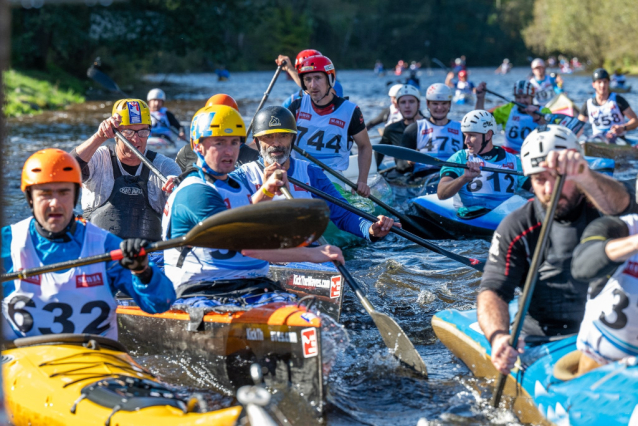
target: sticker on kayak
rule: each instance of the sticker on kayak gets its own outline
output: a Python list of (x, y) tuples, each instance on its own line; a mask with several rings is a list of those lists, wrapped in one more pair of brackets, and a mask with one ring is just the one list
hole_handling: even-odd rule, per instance
[(0, 364), (5, 364), (14, 360), (14, 357), (10, 355), (2, 355), (0, 362)]
[(301, 318), (304, 320), (309, 323), (311, 323), (313, 319), (317, 318), (317, 316), (309, 312), (307, 312), (303, 314), (302, 313)]
[(297, 343), (298, 341), (297, 336), (295, 332), (287, 332), (275, 331), (271, 331), (270, 333), (271, 341), (275, 342), (288, 343)]
[(309, 288), (320, 288), (327, 289), (331, 288), (332, 284), (331, 285), (331, 280), (316, 278), (308, 276), (293, 274), (293, 278), (292, 283), (293, 286)]
[(342, 285), (341, 276), (333, 276), (335, 277), (331, 277), (330, 294), (330, 298), (339, 298), (341, 295), (341, 287)]
[(301, 331), (302, 339), (302, 344), (303, 348), (304, 358), (316, 357), (318, 353), (317, 334), (316, 328), (308, 328)]
[(256, 341), (263, 341), (264, 339), (263, 331), (261, 329), (257, 328), (247, 328), (246, 332), (247, 338), (247, 340)]
[(135, 101), (128, 101), (127, 103), (129, 114), (129, 118), (130, 124), (141, 124), (142, 122), (141, 110), (140, 107), (139, 102)]

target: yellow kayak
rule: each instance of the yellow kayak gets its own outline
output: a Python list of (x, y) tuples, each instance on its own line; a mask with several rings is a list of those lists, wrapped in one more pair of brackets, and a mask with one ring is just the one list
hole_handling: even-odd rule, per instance
[(120, 343), (99, 336), (72, 334), (60, 334), (17, 339), (10, 348), (2, 352), (3, 377), (7, 415), (12, 425), (49, 426), (95, 425), (104, 426), (148, 425), (160, 426), (213, 425), (220, 426), (235, 425), (242, 410), (239, 406), (204, 413), (194, 412), (198, 407), (197, 399), (183, 400), (136, 363)]

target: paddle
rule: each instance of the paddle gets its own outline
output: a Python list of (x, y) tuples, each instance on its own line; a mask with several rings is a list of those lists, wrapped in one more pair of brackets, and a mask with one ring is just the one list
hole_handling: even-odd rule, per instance
[[(545, 252), (546, 245), (549, 238), (549, 232), (553, 222), (556, 209), (565, 180), (564, 176), (558, 175), (555, 182), (553, 191), (545, 217), (542, 224), (538, 242), (535, 249), (525, 283), (514, 325), (512, 333), (509, 340), (509, 345), (516, 348), (525, 317), (529, 308), (531, 302), (531, 298), (537, 281), (538, 269), (541, 261), (541, 257)], [(493, 407), (498, 407), (504, 388), (508, 376), (501, 373), (499, 376), (492, 402)]]
[[(405, 333), (395, 321), (386, 314), (376, 311), (374, 307), (366, 297), (356, 281), (349, 272), (345, 266), (334, 260), (335, 266), (356, 295), (366, 311), (372, 318), (380, 333), (383, 340), (386, 345), (400, 361), (413, 368), (427, 378), (427, 368), (424, 362)], [(286, 186), (280, 188), (281, 191), (288, 200), (292, 200), (294, 198)], [(277, 179), (283, 179), (283, 172), (279, 170), (275, 172)], [(326, 239), (322, 237), (317, 241), (321, 244), (327, 244)]]
[[(509, 103), (512, 103), (522, 109), (524, 109), (528, 107), (530, 105), (526, 105), (515, 101), (513, 101), (498, 93), (492, 91), (486, 88), (485, 91), (504, 100)], [(534, 114), (543, 117), (545, 117), (545, 115), (539, 112), (535, 111), (534, 110)]]
[[(329, 222), (329, 210), (325, 202), (318, 200), (295, 200), (276, 203), (263, 203), (245, 206), (225, 211), (210, 217), (198, 224), (185, 235), (174, 239), (152, 243), (143, 250), (139, 255), (183, 246), (194, 246), (239, 251), (243, 249), (275, 249), (305, 246), (316, 240), (325, 230)], [(115, 250), (108, 253), (0, 275), (0, 282), (78, 267), (96, 263), (123, 259), (122, 250)]]
[(251, 133), (254, 122), (254, 118), (261, 109), (268, 98), (271, 91), (274, 85), (278, 78), (280, 73), (283, 66), (286, 65), (286, 61), (282, 61), (281, 65), (278, 66), (274, 75), (256, 110), (254, 115), (247, 130), (247, 136)]
[[(451, 167), (468, 169), (468, 165), (464, 164), (456, 163), (444, 161), (412, 149), (389, 145), (374, 145), (373, 149), (378, 152), (396, 158), (422, 164), (426, 164), (441, 167), (446, 166)], [(505, 174), (509, 174), (519, 176), (523, 176), (523, 173), (515, 170), (500, 169), (488, 167), (481, 167), (482, 171)]]
[(586, 122), (581, 121), (576, 117), (571, 117), (567, 115), (561, 114), (547, 114), (545, 117), (547, 124), (554, 124), (563, 126), (569, 129), (576, 134), (583, 128)]
[(115, 134), (118, 139), (123, 142), (125, 146), (135, 154), (153, 173), (159, 177), (162, 183), (166, 183), (167, 179), (152, 163), (146, 156), (142, 153), (129, 141), (122, 134), (119, 130), (113, 129)]
[[(394, 226), (390, 231), (432, 251), (447, 257), (458, 262), (482, 272), (484, 267), (485, 261), (473, 258), (468, 258), (443, 249), (436, 245), (409, 232), (398, 227)], [(288, 180), (295, 185), (357, 215), (374, 223), (378, 221), (378, 218), (354, 207), (348, 203), (338, 199), (318, 189), (312, 187), (294, 178), (288, 176)]]
[(432, 62), (433, 62), (439, 66), (444, 70), (447, 72), (451, 71), (449, 67), (448, 67), (444, 64), (438, 59), (436, 58), (432, 58)]
[[(308, 153), (293, 143), (292, 148), (294, 150), (315, 164), (347, 185), (356, 190), (357, 186), (348, 179)], [(371, 194), (368, 198), (378, 205), (397, 217), (403, 222), (409, 224), (412, 228), (416, 229), (424, 235), (429, 235), (428, 231), (407, 216), (398, 211)]]

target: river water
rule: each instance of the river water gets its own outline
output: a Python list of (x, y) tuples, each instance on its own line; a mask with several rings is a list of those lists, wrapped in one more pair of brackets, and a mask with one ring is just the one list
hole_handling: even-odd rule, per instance
[[(518, 424), (514, 415), (505, 409), (495, 410), (489, 407), (491, 388), (487, 382), (476, 379), (436, 338), (430, 324), (432, 315), (445, 308), (470, 309), (475, 307), (475, 297), (481, 274), (391, 234), (384, 240), (373, 245), (346, 249), (347, 266), (367, 291), (369, 299), (377, 309), (393, 317), (406, 332), (429, 367), (429, 380), (423, 380), (398, 364), (388, 353), (373, 323), (351, 292), (346, 294), (342, 319), (350, 338), (350, 345), (342, 350), (328, 378), (328, 406), (325, 422), (330, 425), (370, 424), (377, 425), (416, 425), (421, 418), (430, 424), (457, 425)], [(36, 117), (27, 117), (9, 120), (9, 139), (4, 152), (4, 223), (14, 223), (30, 214), (19, 187), (22, 163), (34, 152), (49, 146), (70, 150), (95, 132), (100, 121), (110, 115), (112, 101), (92, 101), (60, 111), (48, 112)], [(170, 100), (167, 105), (181, 121), (188, 121), (210, 95), (217, 93), (229, 93), (238, 101), (242, 115), (249, 122), (272, 76), (271, 72), (234, 73), (229, 81), (219, 82), (213, 74), (149, 76), (149, 82), (164, 82)], [(370, 71), (340, 71), (337, 76), (344, 88), (344, 94), (360, 106), (366, 120), (374, 117), (389, 103), (386, 82), (397, 80), (396, 76), (377, 77)], [(215, 384), (215, 377), (207, 377), (206, 369), (196, 369), (178, 359), (145, 358), (140, 361), (169, 383), (178, 385), (184, 383)], [(510, 97), (514, 81), (528, 76), (528, 68), (517, 68), (505, 76), (496, 76), (491, 69), (470, 69), (470, 80), (474, 82), (486, 81), (490, 89)], [(579, 107), (593, 92), (589, 75), (564, 76), (566, 90)], [(444, 248), (466, 256), (486, 258), (488, 248), (487, 241), (438, 241)], [(268, 104), (279, 104), (298, 88), (282, 75), (272, 91)], [(422, 70), (420, 78), (423, 89), (434, 82), (443, 82), (445, 75), (442, 70)], [(208, 392), (208, 399), (223, 407), (233, 402), (228, 392), (220, 388), (220, 393)], [(459, 120), (472, 106), (453, 105), (451, 119)], [(636, 170), (632, 167), (616, 175), (625, 178), (635, 176)], [(638, 96), (632, 93), (624, 95), (634, 107), (638, 106)], [(488, 95), (486, 109), (503, 102)], [(630, 77), (628, 83), (638, 87), (638, 80)], [(374, 128), (370, 134), (378, 134)]]

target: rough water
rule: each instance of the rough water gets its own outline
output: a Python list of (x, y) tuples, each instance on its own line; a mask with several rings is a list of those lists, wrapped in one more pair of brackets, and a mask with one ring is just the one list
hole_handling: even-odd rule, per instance
[[(419, 424), (456, 425), (518, 424), (516, 417), (510, 411), (490, 409), (491, 384), (474, 377), (436, 338), (430, 324), (432, 315), (443, 309), (473, 309), (481, 274), (391, 234), (384, 240), (373, 245), (353, 247), (346, 250), (347, 266), (362, 285), (376, 309), (393, 317), (408, 335), (428, 366), (429, 380), (424, 380), (399, 364), (389, 353), (372, 321), (351, 292), (346, 293), (342, 322), (349, 334), (350, 344), (341, 350), (328, 378), (328, 407), (325, 418), (327, 425), (416, 425), (420, 419), (425, 419)], [(29, 212), (19, 187), (22, 163), (35, 151), (49, 146), (70, 150), (95, 132), (100, 121), (110, 115), (112, 101), (92, 101), (63, 111), (47, 112), (39, 116), (10, 120), (9, 139), (4, 151), (4, 224), (13, 223), (27, 216)], [(182, 121), (188, 121), (210, 95), (224, 92), (235, 97), (245, 118), (249, 122), (272, 76), (271, 72), (233, 73), (230, 81), (218, 82), (213, 74), (197, 74), (148, 77), (150, 81), (169, 83), (167, 107)], [(138, 360), (170, 384), (207, 388), (217, 388), (218, 392), (204, 391), (210, 408), (229, 406), (234, 400), (228, 390), (220, 389), (205, 367), (191, 364), (187, 358), (143, 357)], [(397, 76), (375, 77), (371, 71), (340, 71), (337, 76), (344, 88), (345, 95), (360, 106), (365, 118), (370, 119), (389, 103), (386, 82), (396, 80)], [(470, 80), (477, 84), (484, 79), (490, 89), (510, 97), (514, 81), (527, 76), (528, 68), (517, 68), (505, 76), (495, 76), (492, 69), (470, 69)], [(588, 75), (564, 76), (566, 90), (579, 107), (593, 92)], [(467, 256), (485, 258), (488, 250), (487, 241), (437, 241), (445, 249)], [(282, 74), (266, 104), (279, 104), (298, 88)], [(439, 70), (422, 70), (420, 77), (423, 90), (431, 83), (444, 81), (445, 72)], [(459, 121), (472, 105), (453, 105), (451, 118)], [(635, 166), (617, 171), (617, 177), (629, 178), (636, 174)], [(501, 104), (500, 99), (488, 96), (486, 108)], [(637, 109), (638, 95), (622, 94)], [(638, 81), (630, 76), (628, 83), (638, 87)], [(376, 135), (376, 127), (369, 134)]]

